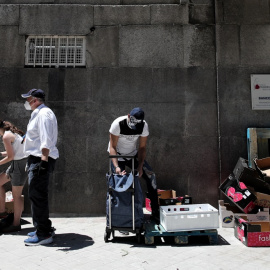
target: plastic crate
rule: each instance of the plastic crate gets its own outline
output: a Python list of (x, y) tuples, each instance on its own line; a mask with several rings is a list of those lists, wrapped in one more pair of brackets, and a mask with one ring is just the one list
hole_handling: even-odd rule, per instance
[(219, 228), (219, 223), (218, 210), (209, 204), (191, 204), (189, 205), (180, 205), (160, 206), (160, 222), (166, 231), (171, 232), (180, 231), (203, 230), (214, 229)]

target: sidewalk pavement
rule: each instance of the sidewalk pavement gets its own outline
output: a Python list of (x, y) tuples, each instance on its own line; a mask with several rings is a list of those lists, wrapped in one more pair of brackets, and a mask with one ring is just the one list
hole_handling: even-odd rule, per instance
[(244, 270), (270, 269), (270, 258), (269, 254), (270, 248), (264, 247), (255, 248), (247, 247), (234, 237), (233, 228), (218, 228), (219, 240), (218, 245), (211, 245), (200, 237), (186, 245), (177, 245), (173, 243), (169, 244), (162, 242), (158, 242), (153, 245), (138, 244), (134, 233), (127, 236), (122, 236), (116, 232), (114, 242), (104, 243), (104, 235), (106, 223), (106, 217), (55, 217), (51, 218), (53, 225), (56, 229), (56, 235), (53, 243), (46, 246), (25, 246), (23, 242), (28, 232), (33, 231), (33, 228), (30, 217), (23, 217), (24, 224), (20, 232), (13, 233), (0, 236), (0, 270), (14, 270), (18, 269), (33, 270), (39, 269), (54, 270), (80, 269), (93, 270), (107, 269), (109, 270), (160, 269), (164, 270), (201, 269), (226, 270), (231, 269)]

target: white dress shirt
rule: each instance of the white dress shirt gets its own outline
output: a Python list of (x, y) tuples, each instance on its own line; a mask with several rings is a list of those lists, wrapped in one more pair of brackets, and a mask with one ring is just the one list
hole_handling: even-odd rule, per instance
[(42, 104), (32, 112), (27, 128), (27, 131), (24, 144), (24, 150), (27, 156), (32, 155), (38, 157), (42, 157), (42, 149), (45, 148), (49, 149), (49, 157), (56, 159), (60, 156), (56, 146), (58, 134), (58, 129), (57, 120), (55, 115), (52, 110), (43, 104)]

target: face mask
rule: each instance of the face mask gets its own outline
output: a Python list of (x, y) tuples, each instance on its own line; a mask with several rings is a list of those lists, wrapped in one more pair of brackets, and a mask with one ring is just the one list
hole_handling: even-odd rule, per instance
[(142, 122), (142, 120), (138, 119), (137, 120), (134, 116), (130, 116), (128, 123), (128, 126), (132, 129), (134, 129), (137, 124)]
[[(27, 101), (25, 101), (24, 106), (26, 110), (31, 110), (31, 107), (29, 102)], [(32, 101), (33, 100), (29, 101), (32, 102)]]

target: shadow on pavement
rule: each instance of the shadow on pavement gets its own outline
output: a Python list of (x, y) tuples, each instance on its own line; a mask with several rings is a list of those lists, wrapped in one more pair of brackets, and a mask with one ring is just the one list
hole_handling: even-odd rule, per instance
[(190, 236), (188, 239), (188, 244), (176, 244), (174, 241), (174, 237), (166, 236), (168, 237), (154, 237), (154, 244), (152, 244), (148, 245), (144, 243), (144, 237), (142, 234), (140, 243), (138, 243), (136, 237), (134, 236), (128, 236), (114, 237), (113, 239), (109, 240), (109, 242), (116, 243), (122, 243), (131, 245), (134, 247), (138, 247), (142, 246), (145, 247), (154, 248), (157, 246), (164, 245), (168, 245), (174, 247), (196, 246), (210, 246), (208, 247), (215, 246), (226, 245), (230, 245), (230, 243), (225, 240), (221, 235), (218, 235), (217, 243), (215, 244), (210, 244), (207, 236)]
[(94, 244), (94, 242), (92, 238), (86, 235), (83, 235), (75, 233), (65, 233), (63, 234), (56, 234), (55, 238), (53, 243), (47, 246), (48, 247), (59, 247), (58, 251), (59, 250), (64, 251), (68, 251), (77, 250), (90, 246)]

